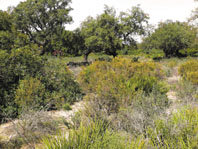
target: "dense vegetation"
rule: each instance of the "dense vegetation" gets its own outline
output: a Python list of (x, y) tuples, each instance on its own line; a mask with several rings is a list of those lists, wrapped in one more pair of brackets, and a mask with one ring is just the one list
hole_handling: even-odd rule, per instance
[[(104, 12), (94, 18), (89, 16), (82, 22), (81, 26), (73, 31), (68, 31), (65, 25), (72, 22), (70, 0), (26, 0), (17, 6), (4, 11), (0, 11), (0, 124), (17, 119), (13, 125), (17, 133), (4, 142), (0, 135), (0, 148), (20, 148), (24, 144), (32, 148), (39, 144), (38, 148), (76, 149), (115, 148), (121, 149), (146, 148), (198, 148), (198, 64), (198, 37), (196, 21), (198, 17), (198, 10), (194, 11), (188, 22), (169, 21), (161, 22), (154, 30), (149, 22), (149, 16), (138, 5), (118, 15), (115, 9), (105, 5)], [(55, 110), (69, 110), (71, 119), (59, 119), (49, 114)], [(83, 99), (83, 107), (81, 111), (73, 110), (71, 105)], [(136, 36), (142, 36), (143, 40), (139, 44), (136, 40)]]

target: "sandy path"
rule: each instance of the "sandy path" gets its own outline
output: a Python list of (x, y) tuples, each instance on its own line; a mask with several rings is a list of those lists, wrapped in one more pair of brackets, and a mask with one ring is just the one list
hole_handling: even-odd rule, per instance
[[(171, 101), (171, 105), (170, 106), (166, 111), (166, 112), (169, 116), (172, 112), (176, 112), (177, 110), (177, 100), (178, 100), (177, 98), (176, 91), (172, 90), (169, 90), (169, 92), (167, 94), (168, 99)], [(167, 78), (167, 81), (169, 85), (177, 85), (180, 79), (180, 76), (178, 75), (178, 71), (177, 73), (178, 68), (176, 68), (178, 67), (174, 68), (173, 72), (174, 70), (174, 72), (172, 76)]]

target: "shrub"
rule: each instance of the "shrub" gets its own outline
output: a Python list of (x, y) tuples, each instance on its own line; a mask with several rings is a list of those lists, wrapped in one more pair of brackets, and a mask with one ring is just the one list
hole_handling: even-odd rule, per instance
[(16, 91), (15, 97), (15, 101), (20, 108), (22, 109), (26, 109), (26, 110), (30, 108), (37, 109), (41, 108), (46, 105), (45, 96), (45, 87), (41, 82), (41, 81), (35, 78), (29, 77), (31, 78), (24, 79), (26, 80), (21, 80), (19, 83), (19, 85)]
[(45, 89), (48, 95), (45, 97), (48, 98), (54, 105), (55, 103), (56, 108), (58, 108), (62, 107), (62, 104), (67, 103), (72, 103), (76, 101), (76, 100), (80, 100), (82, 96), (81, 90), (78, 84), (74, 79), (72, 74), (69, 70), (66, 65), (62, 60), (57, 58), (58, 59), (49, 59), (46, 63), (43, 69), (42, 73), (40, 77), (41, 81), (45, 86)]
[(196, 57), (198, 56), (198, 49), (194, 48), (186, 48), (188, 49), (179, 50), (179, 51), (183, 56), (187, 56)]
[[(17, 135), (12, 138), (11, 137), (11, 141), (16, 140), (20, 140), (21, 145), (24, 144), (30, 145), (29, 146), (30, 148), (34, 148), (34, 145), (40, 141), (44, 136), (53, 135), (57, 133), (58, 131), (58, 124), (46, 111), (42, 110), (34, 111), (30, 109), (29, 108), (26, 112), (25, 109), (22, 114), (20, 116), (18, 121), (14, 123), (14, 128), (13, 128), (16, 134)], [(15, 147), (16, 146), (12, 147), (15, 148)]]
[(84, 90), (87, 91), (87, 95), (85, 99), (87, 99), (86, 109), (83, 114), (92, 118), (96, 117), (99, 119), (105, 120), (111, 123), (112, 121), (112, 126), (114, 129), (123, 130), (127, 132), (139, 134), (145, 131), (148, 126), (152, 125), (153, 119), (158, 115), (162, 115), (165, 110), (169, 105), (168, 98), (167, 100), (166, 94), (168, 90), (166, 86), (162, 81), (163, 73), (158, 64), (153, 62), (134, 62), (130, 59), (122, 58), (116, 58), (111, 62), (96, 62), (84, 69), (79, 76), (79, 80)]
[(149, 49), (151, 50), (147, 50), (146, 57), (151, 58), (154, 60), (160, 60), (165, 57), (165, 55), (163, 51), (158, 49)]
[(179, 87), (177, 92), (177, 96), (180, 100), (179, 101), (183, 104), (185, 105), (188, 104), (186, 105), (193, 104), (191, 105), (195, 104), (198, 100), (198, 87), (197, 85), (193, 85), (191, 82), (187, 81), (180, 81), (179, 83)]
[(183, 80), (187, 80), (191, 82), (196, 85), (198, 85), (198, 64), (197, 60), (190, 60), (180, 66), (178, 72), (179, 70), (179, 73), (181, 76)]
[(149, 86), (149, 82), (150, 84), (153, 80), (155, 84), (155, 80), (159, 80), (163, 77), (163, 73), (160, 67), (157, 63), (149, 62), (144, 62), (138, 63), (132, 62), (132, 60), (124, 58), (116, 58), (111, 62), (101, 62), (97, 61), (83, 70), (80, 75), (79, 78), (80, 83), (81, 83), (83, 88), (89, 92), (96, 91), (101, 87), (102, 81), (111, 81), (115, 83), (121, 83), (118, 87), (122, 85), (125, 86), (128, 84), (128, 86), (137, 90), (139, 89), (143, 89), (145, 91), (149, 91), (149, 88), (151, 91), (152, 85)]
[[(146, 129), (149, 127), (154, 127), (154, 120), (158, 118), (158, 116), (165, 116), (165, 112), (167, 108), (168, 108), (170, 104), (168, 99), (165, 94), (161, 94), (160, 92), (155, 89), (153, 89), (153, 90), (149, 95), (142, 92), (140, 92), (132, 98), (132, 102), (118, 108), (116, 106), (113, 102), (109, 105), (109, 100), (99, 97), (92, 95), (87, 96), (87, 101), (88, 99), (86, 106), (85, 111), (80, 114), (84, 114), (83, 115), (81, 119), (82, 121), (86, 121), (86, 118), (83, 117), (84, 116), (92, 118), (98, 117), (96, 118), (101, 119), (109, 122), (111, 127), (115, 130), (125, 131), (126, 132), (134, 135), (135, 136), (146, 134)], [(117, 108), (117, 111), (114, 110)]]
[(142, 91), (148, 94), (153, 90), (153, 86), (157, 86), (159, 91), (166, 92), (166, 90), (162, 90), (163, 86), (159, 82), (163, 76), (162, 70), (161, 70), (159, 65), (155, 63), (151, 62), (142, 62), (136, 63), (129, 59), (121, 58), (116, 58), (111, 62), (95, 62), (82, 71), (79, 77), (79, 81), (85, 91), (89, 93), (96, 93), (98, 98), (103, 100), (110, 109), (114, 107), (115, 112), (119, 107), (125, 104), (131, 103), (132, 98), (138, 91)]
[(16, 117), (17, 115), (17, 107), (14, 101), (15, 95), (15, 91), (18, 85), (19, 81), (19, 80), (23, 80), (26, 76), (34, 77), (41, 71), (43, 67), (44, 59), (33, 52), (29, 50), (25, 49), (19, 49), (15, 50), (13, 49), (10, 54), (4, 51), (0, 50), (0, 68), (1, 66), (0, 73), (0, 108), (0, 121), (1, 121), (7, 117)]

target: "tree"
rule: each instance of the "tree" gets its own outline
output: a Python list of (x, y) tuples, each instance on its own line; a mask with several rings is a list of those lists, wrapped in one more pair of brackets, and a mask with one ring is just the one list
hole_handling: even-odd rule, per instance
[(5, 11), (1, 11), (0, 9), (0, 31), (11, 31), (12, 21), (11, 15)]
[(105, 10), (102, 14), (97, 16), (96, 19), (89, 17), (82, 23), (81, 28), (82, 36), (84, 37), (85, 41), (86, 50), (84, 51), (85, 59), (86, 61), (88, 56), (91, 52), (102, 52), (109, 55), (113, 55), (115, 57), (117, 54), (117, 50), (120, 50), (127, 47), (134, 46), (136, 43), (134, 36), (138, 35), (142, 35), (145, 34), (145, 26), (147, 23), (148, 16), (138, 7), (132, 7), (132, 9), (128, 12), (122, 12), (119, 17), (116, 16), (116, 12), (114, 8), (111, 8), (107, 6), (105, 6)]
[(4, 50), (8, 50), (12, 48), (14, 43), (13, 35), (11, 34), (12, 28), (12, 20), (11, 15), (4, 11), (1, 11), (0, 9), (0, 49)]
[(84, 42), (84, 38), (82, 37), (81, 32), (79, 28), (78, 28), (73, 31), (66, 31), (68, 30), (63, 31), (61, 37), (57, 37), (60, 38), (61, 38), (61, 47), (62, 51), (68, 55), (77, 56), (81, 55), (81, 53), (85, 48)]
[(121, 35), (121, 36), (123, 40), (123, 48), (126, 48), (132, 46), (137, 46), (135, 41), (134, 36), (141, 35), (145, 35), (146, 33), (146, 28), (148, 24), (148, 20), (149, 18), (148, 14), (144, 13), (144, 11), (138, 6), (134, 6), (136, 7), (132, 7), (130, 11), (129, 9), (128, 12), (121, 12), (120, 15)]
[(103, 52), (109, 55), (113, 55), (114, 57), (117, 55), (116, 50), (118, 50), (121, 48), (121, 44), (122, 42), (119, 35), (119, 25), (118, 20), (115, 15), (115, 10), (106, 6), (104, 12), (95, 19), (91, 17), (88, 17), (87, 20), (82, 23), (81, 28), (82, 35), (85, 39), (85, 45), (87, 49), (84, 51), (85, 61), (87, 61), (87, 59), (88, 55), (92, 52)]
[(155, 31), (153, 31), (155, 32), (145, 39), (144, 40), (145, 44), (143, 45), (147, 44), (146, 48), (150, 49), (154, 48), (161, 49), (164, 51), (166, 57), (176, 56), (180, 56), (179, 50), (181, 50), (189, 47), (193, 41), (195, 37), (195, 35), (191, 26), (190, 27), (187, 23), (175, 22), (171, 21), (167, 21), (163, 23), (160, 23), (158, 27)]
[(41, 53), (42, 54), (46, 53), (47, 52), (52, 52), (53, 48), (52, 43), (52, 36), (56, 35), (57, 36), (61, 35), (62, 32), (64, 28), (64, 25), (71, 22), (72, 20), (71, 16), (69, 16), (69, 12), (73, 9), (68, 4), (72, 1), (70, 0), (28, 0), (24, 2), (21, 2), (13, 11), (14, 21), (17, 28), (18, 29), (23, 33), (27, 34), (31, 42), (35, 43), (42, 47), (43, 49)]

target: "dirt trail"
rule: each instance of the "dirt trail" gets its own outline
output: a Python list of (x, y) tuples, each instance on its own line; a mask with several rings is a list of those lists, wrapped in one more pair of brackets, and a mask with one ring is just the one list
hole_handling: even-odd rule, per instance
[[(168, 108), (166, 112), (168, 115), (171, 114), (172, 112), (176, 112), (177, 110), (177, 100), (178, 100), (176, 95), (176, 91), (173, 90), (171, 88), (167, 94), (168, 99), (171, 101), (171, 106), (170, 104), (169, 110)], [(172, 86), (177, 85), (179, 80), (180, 80), (180, 76), (178, 74), (178, 70), (177, 72), (178, 68), (176, 66), (174, 69), (173, 67), (173, 72), (172, 76), (168, 77), (167, 80), (168, 84)]]

